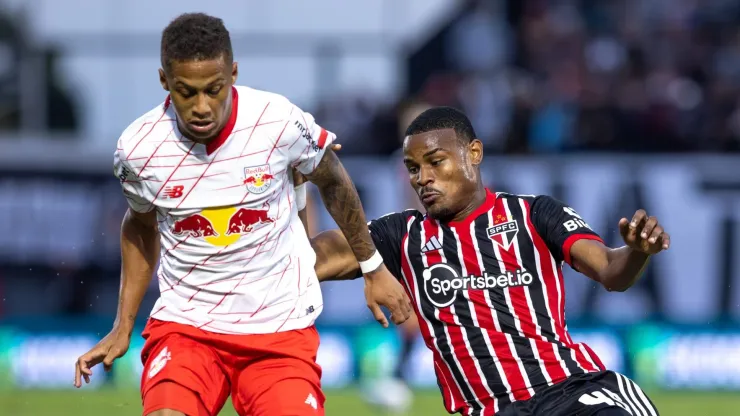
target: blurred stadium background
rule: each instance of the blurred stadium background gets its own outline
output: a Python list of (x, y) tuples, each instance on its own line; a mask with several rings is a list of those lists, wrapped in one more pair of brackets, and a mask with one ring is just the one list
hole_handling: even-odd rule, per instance
[[(357, 184), (370, 218), (415, 204), (397, 156), (401, 131), (415, 114), (429, 105), (454, 105), (467, 111), (487, 149), (485, 178), (494, 190), (551, 194), (573, 205), (611, 244), (619, 244), (616, 221), (641, 206), (660, 218), (672, 236), (672, 250), (655, 258), (642, 282), (625, 293), (608, 293), (569, 269), (566, 278), (569, 325), (575, 339), (586, 340), (612, 369), (628, 374), (647, 390), (665, 416), (740, 415), (740, 76), (740, 0), (311, 0), (128, 1), (68, 0), (0, 0), (0, 415), (140, 415), (138, 392), (140, 338), (135, 335), (130, 351), (108, 375), (98, 369), (92, 383), (81, 390), (72, 390), (73, 362), (110, 329), (116, 308), (120, 265), (117, 233), (126, 204), (111, 170), (115, 140), (127, 123), (165, 99), (157, 79), (160, 31), (178, 13), (201, 10), (222, 17), (230, 29), (241, 71), (240, 83), (285, 94), (341, 137), (342, 157)], [(383, 411), (362, 404), (359, 391), (390, 374), (397, 360), (398, 333), (377, 327), (364, 305), (361, 281), (324, 285), (325, 309), (319, 323), (328, 415), (372, 415)], [(429, 355), (419, 341), (405, 370), (416, 395), (410, 415), (444, 415)], [(315, 198), (312, 202), (313, 233), (333, 225)], [(154, 279), (140, 317), (142, 324), (158, 292)]]

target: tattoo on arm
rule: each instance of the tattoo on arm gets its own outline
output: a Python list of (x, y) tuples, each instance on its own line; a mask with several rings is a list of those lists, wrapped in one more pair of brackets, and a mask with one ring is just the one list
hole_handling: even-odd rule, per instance
[(357, 259), (361, 261), (367, 260), (373, 255), (375, 248), (367, 226), (366, 219), (358, 193), (350, 177), (334, 152), (331, 149), (327, 150), (318, 166), (307, 178), (319, 188), (324, 205), (344, 235)]

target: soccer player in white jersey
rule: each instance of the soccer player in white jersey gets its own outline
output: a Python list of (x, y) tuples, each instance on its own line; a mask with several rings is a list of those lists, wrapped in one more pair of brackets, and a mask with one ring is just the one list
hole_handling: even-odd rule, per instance
[(220, 19), (203, 14), (183, 14), (171, 22), (162, 35), (160, 82), (169, 95), (164, 102), (132, 123), (121, 135), (115, 155), (115, 174), (120, 180), (130, 207), (122, 223), (122, 281), (117, 315), (112, 332), (76, 362), (75, 386), (89, 381), (92, 366), (102, 362), (107, 370), (128, 348), (135, 318), (158, 261), (157, 277), (161, 293), (143, 333), (146, 342), (141, 355), (144, 366), (141, 387), (144, 415), (217, 415), (230, 394), (239, 415), (322, 415), (324, 398), (320, 386), (321, 369), (315, 362), (319, 339), (313, 323), (322, 310), (322, 297), (314, 269), (315, 256), (299, 218), (292, 169), (298, 170), (319, 188), (327, 209), (344, 232), (365, 272), (367, 303), (378, 321), (388, 326), (379, 305), (389, 308), (393, 322), (404, 322), (412, 311), (402, 287), (383, 265), (370, 236), (358, 194), (336, 155), (329, 149), (335, 136), (317, 125), (312, 117), (278, 94), (233, 85), (238, 77), (229, 34)]

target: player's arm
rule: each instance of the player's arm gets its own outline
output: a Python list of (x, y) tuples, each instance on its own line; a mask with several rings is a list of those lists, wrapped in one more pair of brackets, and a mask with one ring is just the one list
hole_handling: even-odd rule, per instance
[[(356, 258), (361, 262), (369, 261), (377, 252), (367, 227), (366, 219), (358, 193), (349, 175), (334, 151), (329, 149), (325, 153), (319, 164), (314, 171), (306, 175), (309, 180), (317, 186), (326, 208), (346, 238)], [(373, 269), (369, 270), (370, 274), (382, 266), (382, 259)]]
[(133, 170), (122, 161), (117, 153), (115, 161), (116, 165), (116, 175), (120, 178), (124, 193), (129, 203), (129, 207), (122, 221), (120, 241), (122, 258), (121, 281), (117, 314), (111, 332), (89, 351), (78, 358), (76, 363), (74, 386), (81, 387), (81, 379), (88, 383), (94, 366), (102, 362), (107, 371), (111, 368), (114, 360), (124, 355), (128, 349), (137, 314), (150, 282), (159, 257), (159, 239), (156, 214), (147, 201), (148, 197), (147, 192), (140, 179), (135, 177)]
[(286, 142), (285, 146), (279, 146), (282, 152), (286, 152), (293, 166), (317, 186), (326, 208), (346, 238), (365, 276), (366, 296), (368, 306), (377, 320), (386, 327), (387, 321), (379, 306), (385, 306), (390, 310), (392, 320), (397, 324), (404, 322), (410, 315), (412, 311), (410, 303), (398, 281), (390, 273), (384, 265), (382, 257), (376, 248), (368, 231), (364, 212), (359, 196), (351, 179), (338, 157), (330, 147), (335, 136), (317, 125), (312, 116), (292, 105), (286, 129), (281, 136)]
[(368, 230), (360, 197), (346, 170), (333, 150), (327, 150), (317, 168), (306, 177), (319, 188), (324, 205), (344, 235), (358, 262), (365, 278), (365, 296), (368, 307), (380, 324), (387, 328), (388, 323), (379, 305), (386, 306), (390, 310), (392, 322), (398, 325), (406, 321), (412, 313), (411, 304), (403, 289), (397, 280), (388, 270), (384, 264), (383, 256), (377, 250)]
[[(315, 270), (320, 282), (336, 280), (348, 280), (358, 278), (361, 274), (361, 268), (347, 240), (341, 231), (336, 229), (320, 233), (311, 239), (311, 244), (316, 254)], [(400, 262), (401, 250), (401, 242), (406, 232), (406, 220), (409, 216), (405, 213), (392, 213), (379, 218), (368, 223), (368, 228), (374, 243), (380, 251), (387, 269), (398, 279), (402, 279)]]
[[(125, 151), (118, 150), (114, 158), (114, 173), (120, 180), (123, 192), (129, 205), (129, 209), (124, 216), (121, 229), (121, 243), (122, 263), (121, 284), (117, 316), (113, 328), (130, 336), (138, 310), (151, 280), (160, 255), (160, 244), (157, 218), (153, 203), (155, 195), (150, 188), (146, 186), (145, 178), (140, 177), (140, 168), (129, 165)], [(119, 143), (119, 148), (125, 147)]]
[[(547, 196), (539, 196), (532, 202), (531, 217), (537, 231), (545, 241), (557, 260), (565, 261), (575, 269), (601, 284), (609, 291), (624, 291), (636, 282), (647, 264), (650, 255), (660, 251), (664, 242), (662, 227), (658, 226), (657, 221), (643, 222), (638, 222), (639, 230), (648, 232), (648, 237), (655, 231), (656, 243), (638, 241), (627, 233), (623, 233), (627, 245), (619, 248), (611, 248), (605, 245), (603, 241), (576, 211), (559, 201)], [(620, 230), (629, 223), (625, 218), (620, 223)], [(666, 243), (669, 236), (665, 235)]]
[(121, 243), (122, 263), (121, 284), (117, 314), (114, 324), (114, 329), (123, 332), (129, 336), (131, 335), (137, 314), (150, 283), (159, 259), (160, 249), (160, 242), (155, 211), (140, 213), (129, 208), (123, 219), (121, 230)]
[(339, 280), (348, 280), (357, 278), (360, 274), (360, 266), (347, 240), (341, 231), (335, 229), (322, 232), (311, 239), (311, 244), (316, 254), (315, 270), (320, 282)]
[(609, 291), (624, 291), (633, 285), (642, 274), (652, 255), (669, 248), (671, 239), (655, 217), (649, 217), (644, 210), (638, 210), (630, 221), (623, 217), (619, 223), (620, 232), (626, 245), (618, 248), (610, 248), (599, 242), (591, 240), (580, 240), (574, 243), (571, 249), (571, 255), (574, 267), (591, 278), (601, 283)]
[(347, 172), (333, 150), (328, 150), (315, 170), (306, 176), (318, 187), (326, 208), (347, 240), (359, 264), (365, 278), (365, 293), (368, 306), (377, 320), (386, 328), (387, 321), (379, 306), (384, 305), (390, 310), (392, 319), (395, 324), (401, 324), (409, 318), (412, 312), (410, 303), (401, 285), (389, 272), (369, 233), (362, 205), (358, 194)]
[[(307, 206), (307, 191), (306, 186), (307, 180), (305, 176), (295, 169), (292, 169), (296, 199), (296, 203), (298, 210), (298, 217), (302, 223), (307, 236), (309, 235), (308, 217), (306, 208)], [(335, 151), (340, 150), (342, 146), (339, 144), (332, 144), (331, 149)]]

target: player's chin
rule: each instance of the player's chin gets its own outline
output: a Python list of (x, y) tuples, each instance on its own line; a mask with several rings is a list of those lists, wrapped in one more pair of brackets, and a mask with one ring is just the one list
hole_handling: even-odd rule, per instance
[(423, 204), (426, 210), (428, 216), (434, 219), (438, 219), (440, 220), (448, 218), (450, 213), (450, 209), (449, 209), (439, 202), (437, 201), (430, 204)]
[(207, 141), (215, 137), (217, 132), (215, 122), (213, 127), (206, 129), (196, 129), (189, 127), (187, 129), (188, 136), (193, 138), (200, 142), (203, 141)]

